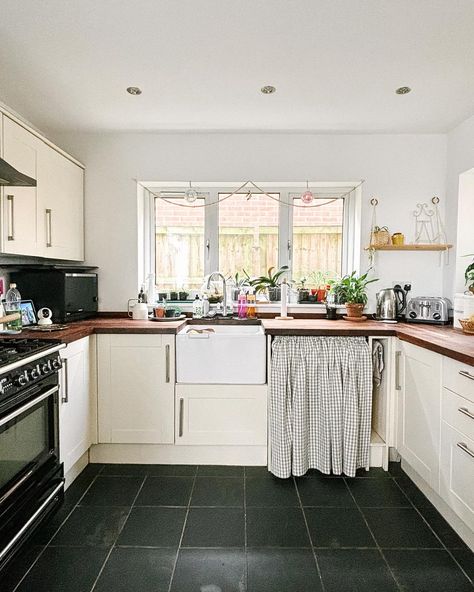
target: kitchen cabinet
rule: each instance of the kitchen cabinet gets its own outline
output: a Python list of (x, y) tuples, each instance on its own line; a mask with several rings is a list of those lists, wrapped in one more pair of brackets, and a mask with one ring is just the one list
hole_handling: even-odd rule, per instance
[(91, 427), (92, 407), (90, 369), (90, 338), (87, 337), (71, 343), (64, 349), (60, 351), (63, 365), (60, 375), (60, 408), (59, 415), (60, 437), (60, 457), (64, 465), (65, 475), (89, 448), (91, 444)]
[(439, 488), (440, 421), (442, 355), (405, 342), (399, 342), (397, 354), (397, 381), (396, 388), (399, 392), (398, 405), (398, 427), (397, 431), (398, 451), (402, 458), (437, 492)]
[[(3, 187), (2, 204), (2, 237), (1, 244), (3, 253), (22, 255), (37, 255), (42, 252), (43, 236), (37, 222), (37, 216), (39, 209), (39, 187)], [(37, 180), (38, 172), (39, 153), (41, 148), (41, 141), (27, 130), (7, 117), (0, 115), (0, 119), (3, 120), (2, 147), (2, 157), (10, 164), (21, 172)]]
[(247, 446), (256, 445), (267, 446), (267, 385), (217, 385), (213, 384), (203, 385), (195, 385), (177, 384), (176, 389), (176, 423), (175, 428), (177, 445), (240, 445)]
[(174, 443), (174, 394), (175, 372), (175, 335), (117, 334), (97, 335), (98, 359), (98, 443), (170, 444)]
[(3, 253), (48, 258), (80, 261), (84, 259), (84, 226), (83, 222), (84, 180), (84, 169), (50, 145), (46, 140), (4, 114), (0, 114), (3, 129), (2, 136), (2, 154), (4, 159), (20, 171), (36, 179), (38, 187), (3, 187), (2, 198), (2, 230), (1, 247)]

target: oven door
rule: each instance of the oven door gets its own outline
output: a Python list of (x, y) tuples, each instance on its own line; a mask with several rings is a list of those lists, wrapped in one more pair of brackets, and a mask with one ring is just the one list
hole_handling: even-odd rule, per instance
[(39, 385), (16, 405), (0, 415), (0, 523), (5, 520), (11, 507), (18, 503), (18, 499), (34, 488), (38, 482), (53, 467), (59, 465), (58, 424), (58, 395), (59, 387), (56, 381), (45, 380), (39, 387)]

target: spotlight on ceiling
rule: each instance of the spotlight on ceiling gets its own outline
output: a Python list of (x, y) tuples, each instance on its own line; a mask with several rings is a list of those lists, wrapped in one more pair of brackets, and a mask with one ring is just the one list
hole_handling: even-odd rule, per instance
[(410, 87), (406, 86), (402, 86), (402, 87), (397, 88), (395, 92), (399, 95), (402, 95), (410, 93), (412, 89)]
[(263, 86), (261, 89), (262, 94), (272, 94), (276, 92), (276, 87), (269, 85), (265, 85), (267, 86)]
[(142, 90), (138, 87), (134, 86), (131, 86), (126, 89), (129, 94), (136, 96), (142, 94)]

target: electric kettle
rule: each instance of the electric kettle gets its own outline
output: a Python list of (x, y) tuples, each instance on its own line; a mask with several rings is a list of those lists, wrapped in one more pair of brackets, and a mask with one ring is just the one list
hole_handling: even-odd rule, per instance
[(404, 290), (398, 286), (394, 288), (387, 288), (378, 292), (376, 296), (376, 319), (384, 322), (393, 323), (397, 322), (397, 318), (402, 314), (406, 307), (406, 295)]

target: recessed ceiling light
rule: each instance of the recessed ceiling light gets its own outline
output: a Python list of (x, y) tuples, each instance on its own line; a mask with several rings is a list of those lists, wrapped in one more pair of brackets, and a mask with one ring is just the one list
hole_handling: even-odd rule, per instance
[(261, 88), (261, 92), (264, 94), (272, 94), (276, 92), (276, 87), (270, 85), (266, 85)]
[(400, 95), (408, 94), (412, 90), (410, 87), (406, 86), (402, 86), (402, 87), (397, 88), (395, 92)]
[(126, 89), (129, 94), (134, 95), (138, 95), (142, 94), (142, 90), (138, 87), (132, 86)]

